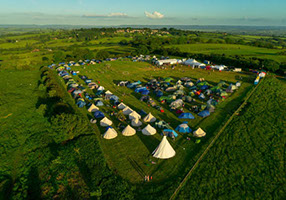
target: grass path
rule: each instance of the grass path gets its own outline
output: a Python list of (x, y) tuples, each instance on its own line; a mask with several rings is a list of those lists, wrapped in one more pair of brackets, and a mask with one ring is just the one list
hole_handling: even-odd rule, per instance
[(174, 199), (175, 198), (177, 194), (185, 183), (190, 177), (192, 174), (192, 173), (196, 168), (199, 164), (200, 162), (208, 152), (209, 150), (213, 145), (218, 138), (235, 116), (246, 104), (250, 97), (251, 97), (258, 87), (263, 80), (263, 78), (259, 83), (246, 98), (245, 100), (239, 107), (232, 115), (224, 125), (219, 131), (218, 133), (211, 142), (199, 158), (193, 166), (185, 177), (179, 185), (175, 191), (170, 198), (170, 200)]

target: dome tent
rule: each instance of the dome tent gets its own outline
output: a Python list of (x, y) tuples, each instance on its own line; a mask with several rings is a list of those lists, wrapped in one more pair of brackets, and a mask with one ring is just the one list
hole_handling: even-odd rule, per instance
[(172, 147), (168, 141), (166, 135), (165, 137), (164, 135), (162, 140), (158, 146), (153, 152), (153, 157), (160, 159), (168, 159), (174, 157), (176, 153), (174, 149)]
[(150, 112), (148, 115), (144, 117), (143, 121), (146, 122), (151, 122), (151, 123), (156, 121), (156, 119)]
[(129, 125), (127, 125), (122, 132), (123, 135), (126, 136), (132, 136), (136, 134), (136, 130)]
[(183, 113), (178, 117), (181, 119), (195, 119), (195, 117), (190, 113)]
[(98, 110), (98, 112), (97, 110), (94, 114), (94, 117), (98, 119), (99, 118), (104, 118), (105, 116), (102, 112)]
[(131, 123), (132, 126), (134, 127), (138, 127), (142, 125), (142, 122), (138, 119), (133, 119)]
[(176, 129), (175, 130), (181, 133), (190, 133), (192, 131), (190, 127), (185, 123), (178, 125)]
[(103, 138), (106, 139), (113, 139), (117, 137), (117, 133), (112, 127), (108, 127), (106, 132), (103, 134)]
[(202, 137), (206, 135), (206, 133), (200, 128), (197, 129), (197, 130), (193, 132), (193, 135), (196, 137)]
[(210, 115), (210, 114), (209, 110), (205, 110), (201, 111), (199, 114), (198, 112), (198, 116), (205, 118), (206, 117)]
[(136, 119), (141, 119), (141, 117), (136, 111), (132, 111), (129, 115), (129, 119), (131, 120)]
[(93, 104), (89, 107), (88, 112), (94, 112), (100, 109)]
[(106, 117), (105, 117), (100, 121), (100, 125), (104, 127), (107, 127), (112, 125), (112, 121), (110, 120)]
[(146, 135), (152, 135), (156, 134), (156, 129), (152, 127), (152, 126), (148, 124), (142, 131), (143, 134)]

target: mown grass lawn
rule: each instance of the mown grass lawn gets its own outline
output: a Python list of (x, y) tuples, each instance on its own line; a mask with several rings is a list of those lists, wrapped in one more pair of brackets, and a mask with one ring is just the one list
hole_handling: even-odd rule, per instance
[[(162, 138), (160, 129), (157, 129), (158, 133), (153, 136), (145, 136), (139, 131), (134, 137), (125, 137), (121, 135), (121, 130), (117, 129), (119, 121), (114, 117), (108, 116), (114, 123), (113, 127), (117, 130), (119, 136), (112, 140), (108, 140), (100, 139), (101, 144), (106, 158), (111, 168), (123, 177), (134, 183), (142, 182), (143, 179), (141, 169), (148, 175), (152, 175), (154, 184), (167, 180), (173, 179), (183, 175), (187, 166), (194, 162), (198, 154), (215, 134), (218, 128), (239, 104), (245, 95), (252, 87), (253, 78), (248, 75), (239, 74), (231, 72), (210, 72), (210, 74), (204, 70), (200, 69), (192, 69), (185, 67), (179, 67), (174, 70), (169, 69), (165, 70), (158, 69), (146, 63), (134, 63), (129, 61), (123, 62), (115, 62), (111, 62), (81, 67), (73, 67), (73, 70), (79, 70), (81, 75), (85, 75), (91, 78), (95, 81), (100, 81), (100, 84), (118, 96), (129, 106), (138, 112), (142, 109), (147, 112), (151, 112), (157, 119), (162, 119), (169, 123), (174, 128), (185, 120), (180, 120), (174, 112), (169, 111), (168, 105), (163, 105), (166, 113), (162, 113), (155, 109), (150, 107), (144, 102), (139, 101), (140, 95), (135, 94), (133, 90), (124, 87), (120, 87), (116, 85), (119, 81), (124, 80), (135, 81), (140, 80), (146, 83), (150, 78), (165, 77), (172, 77), (176, 79), (186, 76), (193, 78), (193, 80), (200, 78), (204, 78), (212, 84), (215, 85), (222, 80), (228, 83), (235, 83), (240, 75), (242, 78), (242, 87), (224, 102), (219, 105), (214, 113), (210, 117), (203, 119), (195, 115), (196, 120), (190, 120), (189, 125), (193, 130), (199, 127), (203, 128), (207, 132), (207, 136), (203, 138), (201, 144), (195, 144), (194, 137), (190, 141), (186, 140), (186, 136), (191, 136), (191, 134), (186, 135), (180, 134), (175, 141), (168, 139), (178, 154), (173, 158), (168, 160), (156, 160), (151, 157), (151, 153), (157, 146)], [(110, 107), (104, 107), (100, 109), (108, 113), (115, 110)], [(96, 133), (99, 137), (104, 133), (104, 129), (100, 128), (100, 133)], [(157, 162), (156, 166), (150, 164), (150, 159)], [(140, 170), (134, 167), (134, 161), (140, 166)], [(73, 77), (82, 83), (84, 83), (77, 77)], [(111, 66), (106, 68), (106, 64)]]

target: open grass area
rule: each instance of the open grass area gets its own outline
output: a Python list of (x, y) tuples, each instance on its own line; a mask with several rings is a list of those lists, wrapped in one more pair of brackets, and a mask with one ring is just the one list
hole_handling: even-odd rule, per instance
[[(271, 77), (265, 79), (240, 113), (225, 130), (195, 171), (180, 192), (176, 199), (276, 199), (282, 199), (285, 194), (285, 189), (284, 185), (285, 181), (284, 150), (285, 146), (285, 101), (286, 97), (285, 93), (286, 87), (285, 81), (280, 81), (275, 78)], [(207, 196), (204, 194), (208, 192)]]
[[(214, 113), (210, 117), (203, 119), (195, 115), (196, 119), (189, 122), (190, 127), (193, 129), (200, 127), (204, 129), (207, 133), (207, 137), (199, 144), (194, 144), (194, 138), (190, 141), (186, 140), (187, 135), (182, 134), (174, 141), (169, 140), (177, 153), (174, 158), (167, 160), (156, 160), (157, 165), (150, 165), (151, 154), (163, 137), (158, 134), (148, 137), (139, 132), (134, 137), (125, 137), (120, 134), (116, 139), (108, 141), (109, 140), (100, 139), (105, 156), (110, 166), (120, 174), (121, 176), (134, 183), (142, 182), (143, 177), (134, 166), (134, 160), (145, 173), (153, 176), (154, 183), (158, 183), (167, 180), (171, 180), (182, 174), (182, 173), (189, 164), (195, 161), (196, 156), (201, 150), (208, 140), (214, 136), (216, 130), (226, 118), (239, 104), (246, 93), (252, 86), (252, 78), (246, 75), (229, 72), (211, 72), (209, 75), (206, 70), (198, 69), (193, 70), (186, 67), (180, 67), (175, 70), (168, 69), (166, 70), (160, 70), (146, 63), (118, 62), (110, 62), (111, 67), (107, 69), (104, 64), (92, 65), (84, 67), (73, 67), (74, 70), (79, 70), (81, 75), (85, 75), (97, 81), (106, 88), (118, 96), (129, 106), (138, 112), (142, 109), (147, 112), (151, 112), (158, 119), (162, 119), (168, 122), (174, 128), (185, 120), (180, 120), (174, 112), (169, 111), (168, 105), (163, 105), (165, 109), (164, 115), (159, 111), (150, 107), (144, 102), (139, 101), (140, 95), (136, 94), (133, 90), (123, 87), (118, 87), (116, 84), (121, 80), (138, 81), (147, 82), (150, 78), (165, 77), (171, 77), (178, 79), (185, 76), (189, 76), (195, 80), (202, 77), (214, 85), (222, 80), (229, 83), (236, 83), (240, 74), (243, 79), (242, 87), (224, 102), (219, 105)], [(104, 107), (103, 109), (107, 114), (114, 109)], [(120, 122), (114, 117), (110, 117), (116, 125)], [(99, 135), (104, 133), (104, 128)], [(122, 130), (117, 129), (119, 134)], [(161, 129), (157, 129), (159, 134)]]
[(168, 47), (178, 47), (182, 52), (197, 53), (205, 54), (209, 55), (210, 54), (215, 54), (236, 55), (242, 55), (248, 57), (266, 58), (275, 60), (281, 62), (286, 62), (286, 56), (282, 55), (278, 55), (277, 53), (281, 52), (281, 50), (273, 49), (269, 49), (250, 46), (233, 44), (186, 44), (182, 45), (175, 45), (165, 46)]

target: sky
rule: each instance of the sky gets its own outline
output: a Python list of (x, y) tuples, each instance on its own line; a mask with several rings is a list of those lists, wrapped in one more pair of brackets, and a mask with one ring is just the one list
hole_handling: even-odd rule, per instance
[(267, 26), (271, 25), (276, 26), (286, 26), (286, 0), (139, 0), (141, 1), (133, 0), (0, 0), (0, 24), (28, 24), (47, 25), (54, 24), (77, 25), (113, 26), (120, 25), (244, 25)]

